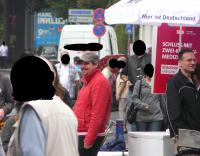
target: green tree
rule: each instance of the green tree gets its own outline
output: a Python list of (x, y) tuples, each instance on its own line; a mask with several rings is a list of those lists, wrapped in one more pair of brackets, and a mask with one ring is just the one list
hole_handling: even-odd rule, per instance
[(92, 0), (89, 0), (90, 8), (93, 9), (100, 8), (104, 8), (105, 9), (108, 3), (108, 0), (94, 0), (96, 1)]
[(48, 2), (47, 4), (48, 0), (27, 0), (25, 1), (26, 5), (25, 3), (26, 9), (27, 11), (31, 13), (35, 12), (36, 10), (36, 12), (48, 7)]
[(115, 29), (117, 35), (118, 45), (119, 53), (123, 53), (127, 54), (128, 48), (127, 49), (128, 45), (128, 36), (125, 31), (125, 25), (117, 25), (116, 24)]
[(120, 0), (109, 0), (106, 7), (108, 8), (109, 7), (114, 4), (118, 2)]

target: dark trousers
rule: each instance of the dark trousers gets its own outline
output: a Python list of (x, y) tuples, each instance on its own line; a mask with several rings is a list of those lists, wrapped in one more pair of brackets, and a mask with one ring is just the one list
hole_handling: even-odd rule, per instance
[(8, 64), (8, 63), (7, 59), (8, 60), (7, 56), (1, 56), (0, 59), (0, 64), (1, 68), (7, 68)]
[(97, 137), (97, 138), (94, 143), (92, 147), (89, 149), (85, 149), (84, 146), (84, 142), (85, 136), (79, 136), (79, 152), (80, 156), (97, 156), (99, 150), (103, 142), (104, 138), (105, 137)]

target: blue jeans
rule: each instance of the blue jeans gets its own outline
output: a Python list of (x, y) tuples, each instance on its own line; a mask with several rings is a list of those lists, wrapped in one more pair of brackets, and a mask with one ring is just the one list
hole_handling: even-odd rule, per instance
[(162, 121), (154, 121), (150, 122), (136, 122), (136, 130), (139, 131), (161, 131)]
[(4, 153), (3, 145), (0, 137), (0, 156), (5, 156), (5, 151)]

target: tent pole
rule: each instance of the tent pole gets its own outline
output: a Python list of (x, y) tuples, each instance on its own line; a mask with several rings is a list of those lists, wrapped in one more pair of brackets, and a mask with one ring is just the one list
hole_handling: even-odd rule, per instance
[(182, 30), (183, 32), (182, 28), (182, 24), (180, 25), (179, 34), (179, 43), (178, 50), (180, 51), (182, 47)]

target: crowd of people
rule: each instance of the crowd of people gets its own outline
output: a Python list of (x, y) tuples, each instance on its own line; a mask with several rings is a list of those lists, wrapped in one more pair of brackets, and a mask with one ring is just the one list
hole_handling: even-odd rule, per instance
[[(154, 68), (151, 62), (151, 54), (146, 53), (146, 45), (142, 40), (136, 40), (133, 45), (134, 56), (122, 56), (114, 60), (108, 60), (107, 66), (101, 71), (98, 65), (99, 61), (99, 56), (95, 52), (102, 49), (102, 45), (98, 44), (92, 44), (92, 48), (88, 46), (82, 46), (80, 50), (85, 52), (79, 57), (74, 57), (74, 65), (70, 61), (70, 54), (67, 52), (68, 48), (61, 53), (59, 63), (55, 64), (40, 56), (28, 56), (24, 55), (11, 67), (10, 79), (4, 75), (0, 73), (0, 120), (6, 121), (1, 133), (0, 148), (0, 155), (15, 156), (49, 156), (57, 155), (62, 156), (66, 155), (75, 156), (96, 156), (106, 136), (105, 132), (110, 116), (111, 109), (113, 101), (116, 101), (118, 105), (119, 117), (125, 123), (124, 132), (131, 131), (164, 131), (169, 128), (171, 137), (175, 147), (177, 147), (178, 139), (180, 129), (193, 130), (200, 131), (200, 94), (199, 90), (200, 78), (200, 65), (198, 64), (193, 51), (189, 49), (181, 50), (178, 55), (179, 72), (168, 81), (167, 86), (166, 94), (153, 94), (151, 91)], [(126, 118), (127, 110), (132, 104), (138, 110), (135, 123), (128, 123)], [(12, 111), (12, 116), (7, 115)], [(79, 50), (75, 44), (75, 50)], [(69, 50), (73, 50), (72, 45)]]

